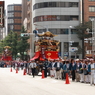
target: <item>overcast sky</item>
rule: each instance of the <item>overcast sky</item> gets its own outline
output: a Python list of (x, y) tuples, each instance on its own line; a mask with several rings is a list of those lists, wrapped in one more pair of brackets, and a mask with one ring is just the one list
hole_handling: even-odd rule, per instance
[(5, 10), (7, 7), (7, 5), (12, 4), (21, 4), (22, 0), (0, 0), (1, 1), (5, 1)]

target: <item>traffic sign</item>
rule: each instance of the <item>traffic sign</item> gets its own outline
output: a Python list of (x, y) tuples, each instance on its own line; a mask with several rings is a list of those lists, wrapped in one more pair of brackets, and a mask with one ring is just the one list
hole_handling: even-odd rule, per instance
[(27, 37), (31, 34), (28, 33), (21, 33), (21, 37)]
[(64, 56), (68, 56), (68, 52), (64, 52)]
[(78, 50), (78, 48), (76, 47), (69, 47), (69, 52), (74, 52)]
[(31, 35), (36, 35), (33, 33), (21, 33), (21, 37), (27, 37)]

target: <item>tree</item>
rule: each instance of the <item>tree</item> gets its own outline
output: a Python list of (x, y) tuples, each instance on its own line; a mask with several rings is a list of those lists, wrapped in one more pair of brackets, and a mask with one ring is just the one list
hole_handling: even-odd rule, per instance
[[(29, 49), (29, 45), (28, 41), (29, 37), (21, 37), (19, 34), (18, 45), (17, 47), (18, 49), (19, 54), (20, 52), (21, 58), (22, 59), (24, 60), (24, 52), (27, 52), (28, 47)], [(26, 29), (25, 31), (24, 26), (22, 26), (21, 33), (26, 33)]]
[(12, 55), (14, 56), (15, 60), (18, 52), (17, 45), (18, 47), (18, 34), (14, 32), (12, 35), (12, 41), (11, 45), (12, 49)]
[(91, 37), (91, 34), (86, 31), (88, 28), (91, 32), (92, 31), (91, 28), (92, 30), (92, 25), (91, 21), (87, 22), (81, 23), (79, 25), (75, 27), (75, 31), (78, 35), (78, 37), (81, 41), (82, 39), (82, 57), (83, 59), (85, 55), (84, 42), (84, 38), (88, 38)]
[(24, 59), (24, 52), (26, 52), (29, 47), (29, 44), (27, 40), (30, 38), (28, 37), (21, 37), (20, 34), (22, 33), (26, 33), (25, 28), (24, 30), (24, 26), (22, 26), (21, 33), (18, 33), (11, 31), (10, 32), (8, 35), (9, 36), (4, 37), (6, 38), (1, 41), (0, 42), (0, 53), (4, 52), (3, 51), (3, 48), (6, 46), (10, 46), (11, 47), (12, 55), (16, 60), (17, 54), (18, 53), (20, 53), (21, 57), (21, 59)]

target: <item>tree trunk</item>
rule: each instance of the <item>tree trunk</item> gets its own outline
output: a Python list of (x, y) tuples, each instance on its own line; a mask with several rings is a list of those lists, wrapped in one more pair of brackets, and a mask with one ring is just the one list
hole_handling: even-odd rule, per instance
[(85, 56), (85, 52), (84, 43), (84, 37), (82, 40), (82, 58), (83, 60)]

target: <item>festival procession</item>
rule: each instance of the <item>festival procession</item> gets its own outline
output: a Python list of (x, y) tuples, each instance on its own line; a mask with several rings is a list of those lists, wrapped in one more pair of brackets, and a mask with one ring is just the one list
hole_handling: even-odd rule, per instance
[(3, 50), (2, 55), (0, 63), (0, 67), (3, 68), (11, 68), (11, 72), (13, 68), (17, 72), (21, 70), (24, 70), (24, 73), (33, 77), (34, 79), (37, 76), (42, 75), (43, 78), (51, 77), (51, 81), (53, 79), (57, 80), (61, 80), (65, 81), (68, 78), (72, 80), (72, 82), (78, 82), (87, 84), (91, 85), (95, 85), (95, 59), (91, 58), (79, 59), (74, 59), (62, 58), (58, 55), (59, 49), (60, 51), (59, 44), (60, 42), (58, 40), (54, 40), (54, 36), (57, 36), (48, 31), (42, 34), (37, 34), (37, 40), (34, 42), (35, 46), (35, 52), (33, 57), (27, 60), (23, 60), (20, 58), (17, 60), (13, 60), (12, 56), (11, 47), (9, 46), (5, 46), (4, 48), (4, 52)]

